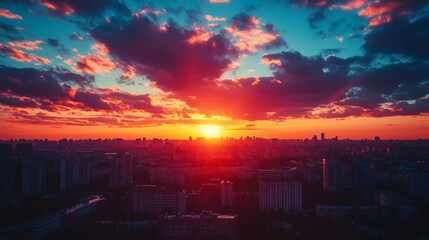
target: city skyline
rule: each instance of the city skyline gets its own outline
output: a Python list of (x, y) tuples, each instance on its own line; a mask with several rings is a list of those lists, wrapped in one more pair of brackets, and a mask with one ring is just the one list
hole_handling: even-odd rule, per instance
[(324, 132), (327, 139), (373, 139), (377, 135), (382, 139), (424, 139), (429, 137), (429, 33), (429, 3), (423, 0), (404, 1), (396, 0), (249, 0), (153, 1), (113, 0), (82, 1), (60, 0), (20, 0), (0, 2), (0, 139), (56, 139), (139, 138), (186, 139), (190, 136), (211, 138), (256, 136), (264, 138), (305, 139)]

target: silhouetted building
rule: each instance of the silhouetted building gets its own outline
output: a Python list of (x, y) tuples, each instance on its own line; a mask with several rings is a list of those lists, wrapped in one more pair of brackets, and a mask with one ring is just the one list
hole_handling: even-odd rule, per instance
[(374, 220), (377, 207), (373, 206), (363, 205), (365, 206), (357, 205), (316, 205), (316, 215), (321, 218), (326, 218), (334, 220), (362, 219), (370, 220)]
[(152, 183), (165, 185), (169, 187), (178, 188), (184, 188), (185, 186), (185, 174), (182, 168), (178, 167), (168, 167), (161, 166), (163, 167), (153, 167), (149, 168), (150, 180)]
[(229, 215), (209, 214), (199, 214), (197, 215), (163, 215), (159, 220), (159, 234), (161, 239), (168, 240), (220, 240), (218, 239), (231, 240), (236, 239), (236, 229), (237, 227), (236, 216)]
[(90, 154), (80, 153), (77, 153), (69, 155), (65, 158), (65, 173), (66, 189), (75, 189), (89, 186), (90, 180)]
[(33, 152), (33, 144), (31, 143), (18, 143), (16, 146), (16, 148), (17, 156), (21, 158), (26, 158), (31, 157), (31, 155)]
[(353, 184), (353, 176), (352, 161), (349, 159), (338, 159), (323, 159), (322, 163), (323, 165), (323, 186), (325, 191), (330, 192), (340, 192), (352, 188)]
[(0, 202), (5, 201), (11, 200), (14, 196), (15, 190), (15, 163), (14, 159), (10, 156), (0, 156)]
[[(103, 189), (107, 188), (114, 189), (125, 187), (131, 185), (133, 179), (132, 168), (133, 164), (132, 160), (132, 155), (128, 153), (122, 152), (117, 153), (116, 152), (112, 153), (96, 154), (90, 159), (90, 168), (89, 172), (91, 185), (95, 188)], [(86, 161), (84, 158), (83, 161), (77, 160), (74, 165), (77, 169), (81, 167), (86, 165)], [(82, 173), (86, 178), (86, 173), (84, 167), (80, 169), (83, 171), (76, 171)]]
[(43, 195), (47, 193), (47, 168), (46, 161), (41, 159), (22, 159), (22, 196), (38, 196)]
[(132, 210), (140, 213), (147, 214), (153, 216), (158, 216), (163, 213), (182, 213), (186, 211), (186, 193), (183, 191), (170, 191), (164, 188), (153, 185), (141, 185), (133, 187), (133, 188), (130, 194), (132, 207)]
[(202, 210), (207, 210), (216, 211), (223, 207), (231, 207), (233, 203), (232, 204), (233, 198), (233, 190), (232, 192), (233, 182), (217, 179), (212, 179), (210, 183), (206, 183), (201, 186), (200, 193), (200, 202)]
[(11, 156), (12, 154), (12, 144), (0, 144), (0, 156)]
[(296, 214), (302, 211), (302, 185), (300, 182), (284, 179), (279, 178), (277, 179), (263, 179), (259, 181), (259, 205), (261, 209), (268, 211), (276, 211), (283, 212), (289, 214)]

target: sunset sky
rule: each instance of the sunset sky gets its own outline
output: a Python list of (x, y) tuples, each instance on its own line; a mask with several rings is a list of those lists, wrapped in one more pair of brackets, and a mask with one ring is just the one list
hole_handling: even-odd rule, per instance
[(223, 137), (255, 136), (269, 138), (310, 138), (324, 131), (328, 139), (333, 137), (358, 139), (379, 136), (383, 139), (429, 138), (429, 2), (425, 0), (218, 0), (160, 0), (156, 1), (126, 0), (97, 0), (87, 1), (65, 0), (8, 0), (0, 2), (0, 139), (21, 138), (104, 138), (121, 137), (127, 139), (146, 137), (185, 139), (190, 136)]

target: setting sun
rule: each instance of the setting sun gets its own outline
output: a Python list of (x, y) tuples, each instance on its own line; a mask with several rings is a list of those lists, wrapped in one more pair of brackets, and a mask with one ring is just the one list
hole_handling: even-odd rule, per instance
[(209, 125), (205, 125), (201, 126), (201, 132), (204, 137), (209, 138), (215, 138), (220, 136), (220, 128), (219, 126)]

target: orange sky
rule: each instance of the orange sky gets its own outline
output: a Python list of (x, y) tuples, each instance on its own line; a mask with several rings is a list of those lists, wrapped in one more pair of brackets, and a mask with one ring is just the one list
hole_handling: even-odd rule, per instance
[[(253, 122), (243, 121), (226, 121), (223, 125), (221, 120), (212, 125), (219, 126), (220, 136), (227, 137), (255, 136), (265, 138), (300, 139), (311, 138), (314, 134), (320, 137), (320, 133), (324, 131), (327, 138), (331, 138), (337, 136), (341, 139), (347, 138), (354, 139), (374, 138), (374, 136), (379, 136), (383, 139), (405, 139), (428, 138), (429, 134), (429, 116), (397, 116), (379, 118), (365, 117), (338, 119), (294, 119), (276, 122), (277, 121), (257, 121)], [(76, 139), (83, 138), (117, 138), (131, 139), (144, 137), (151, 138), (186, 139), (190, 136), (195, 137), (206, 137), (203, 128), (211, 122), (209, 120), (201, 124), (167, 124), (156, 126), (126, 128), (115, 126), (111, 127), (101, 126), (49, 126), (38, 124), (8, 123), (4, 123), (0, 125), (1, 132), (0, 139), (21, 138), (47, 138), (51, 139), (72, 138)]]

